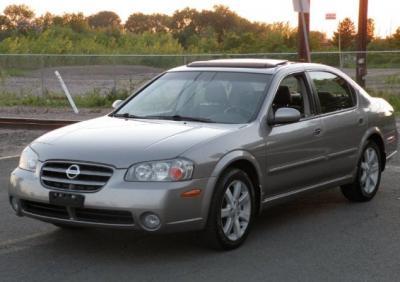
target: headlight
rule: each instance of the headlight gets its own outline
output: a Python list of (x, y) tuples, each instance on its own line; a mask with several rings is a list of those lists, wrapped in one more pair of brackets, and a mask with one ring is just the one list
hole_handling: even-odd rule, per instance
[(30, 171), (35, 172), (38, 161), (38, 156), (28, 145), (23, 151), (20, 158), (19, 165), (20, 168), (26, 170)]
[(147, 162), (136, 164), (130, 167), (127, 172), (125, 178), (126, 181), (180, 181), (191, 179), (194, 167), (192, 162), (184, 159), (175, 159), (173, 160), (157, 161)]

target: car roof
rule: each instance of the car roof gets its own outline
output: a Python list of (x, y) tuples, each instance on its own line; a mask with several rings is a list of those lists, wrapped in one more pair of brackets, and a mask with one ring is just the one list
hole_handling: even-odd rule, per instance
[(217, 59), (219, 60), (197, 61), (187, 64), (188, 67), (218, 67), (239, 68), (273, 68), (278, 66), (287, 64), (289, 62), (286, 60), (282, 60), (262, 59)]
[(276, 72), (279, 67), (285, 66), (294, 63), (287, 60), (265, 59), (239, 58), (234, 59), (220, 59), (214, 60), (198, 61), (192, 62), (186, 65), (171, 69), (170, 71), (222, 71), (245, 72), (251, 72), (272, 74)]
[(319, 69), (320, 70), (332, 71), (336, 73), (341, 72), (335, 68), (323, 64), (313, 63), (294, 62), (286, 60), (267, 59), (247, 58), (236, 58), (234, 59), (222, 59), (203, 61), (197, 61), (178, 67), (168, 70), (168, 72), (195, 71), (211, 71), (232, 72), (236, 72), (259, 73), (272, 75), (276, 73), (280, 70), (294, 71), (315, 70)]

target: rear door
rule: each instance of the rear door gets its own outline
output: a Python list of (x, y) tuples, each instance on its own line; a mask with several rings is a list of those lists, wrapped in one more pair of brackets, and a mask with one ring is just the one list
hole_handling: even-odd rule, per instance
[(355, 168), (357, 163), (359, 145), (360, 145), (363, 134), (367, 125), (364, 114), (357, 108), (357, 96), (355, 91), (349, 83), (339, 75), (328, 71), (308, 71), (308, 75), (313, 86), (313, 91), (318, 109), (318, 116), (324, 129), (320, 137), (326, 145), (326, 153), (327, 163), (330, 169), (327, 178), (333, 179), (340, 178), (351, 175)]
[[(280, 107), (289, 107), (297, 109), (301, 112), (302, 116), (301, 120), (295, 123), (274, 125), (269, 128), (270, 132), (266, 135), (267, 159), (266, 157), (267, 177), (267, 193), (266, 197), (272, 197), (276, 195), (287, 193), (319, 183), (322, 176), (326, 175), (327, 171), (325, 159), (325, 146), (321, 138), (321, 132), (323, 132), (321, 121), (316, 117), (317, 111), (312, 99), (311, 88), (304, 73), (300, 72), (288, 76), (283, 79), (274, 98), (272, 106), (270, 110), (270, 114), (274, 112)], [(291, 96), (286, 95), (288, 90)]]

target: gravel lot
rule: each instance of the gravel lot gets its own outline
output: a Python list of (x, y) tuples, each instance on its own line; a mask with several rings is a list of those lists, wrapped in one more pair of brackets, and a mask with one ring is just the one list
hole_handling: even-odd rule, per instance
[(33, 107), (20, 106), (16, 107), (0, 107), (0, 117), (21, 118), (29, 118), (52, 119), (79, 120), (84, 120), (104, 115), (105, 115), (113, 110), (110, 108), (88, 108), (90, 109), (82, 108), (79, 109), (79, 114), (75, 114), (71, 108), (51, 108)]
[(45, 133), (45, 131), (37, 130), (20, 130), (4, 129), (0, 129), (0, 158), (2, 157), (15, 156), (20, 154), (24, 147), (28, 145), (32, 141)]
[[(80, 113), (77, 115), (70, 109), (54, 108), (50, 109), (46, 108), (24, 107), (0, 107), (0, 117), (32, 118), (49, 119), (81, 120), (85, 120), (101, 116), (109, 113), (112, 109), (80, 109)], [(22, 130), (0, 129), (0, 157), (18, 155), (27, 144), (45, 133), (45, 131), (37, 130)]]

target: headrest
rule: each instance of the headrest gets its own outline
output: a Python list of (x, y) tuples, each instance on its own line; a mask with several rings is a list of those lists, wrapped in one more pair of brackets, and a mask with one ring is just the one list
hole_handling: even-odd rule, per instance
[(291, 104), (291, 96), (290, 92), (289, 87), (281, 85), (282, 86), (279, 86), (277, 93), (274, 99), (274, 104), (280, 106), (286, 106), (290, 104)]

